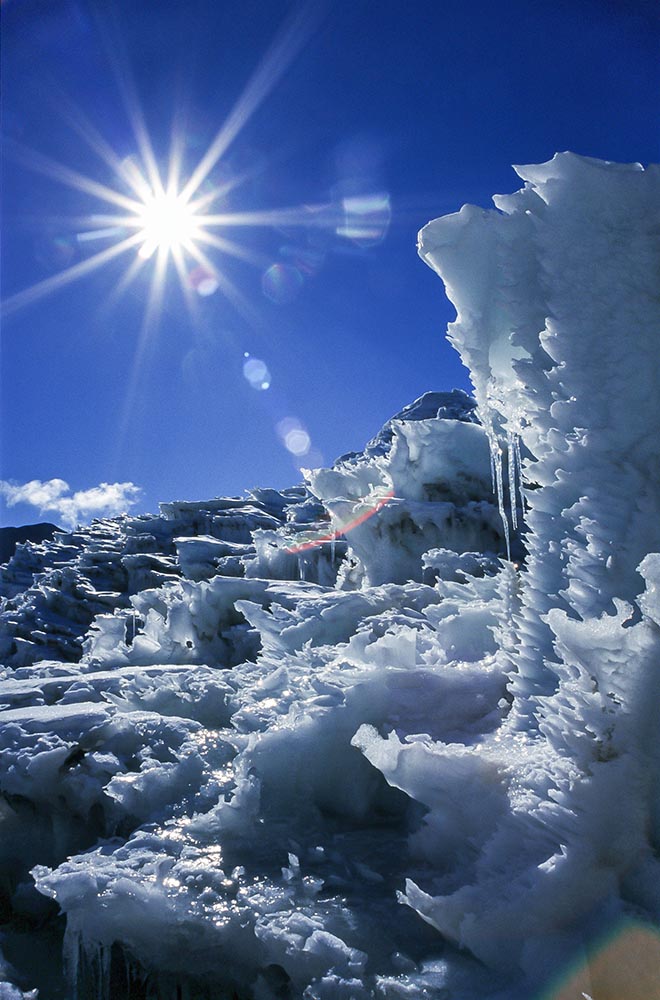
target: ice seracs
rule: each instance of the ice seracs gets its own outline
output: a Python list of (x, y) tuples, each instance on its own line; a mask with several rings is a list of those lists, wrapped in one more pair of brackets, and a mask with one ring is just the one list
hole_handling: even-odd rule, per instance
[[(500, 666), (480, 662), (495, 649), (494, 636), (506, 599), (496, 573), (503, 540), (490, 490), (487, 445), (468, 395), (430, 392), (393, 418), (364, 450), (315, 475), (337, 485), (336, 503), (349, 508), (349, 524), (373, 485), (398, 494), (385, 523), (383, 507), (370, 512), (370, 531), (382, 536), (378, 565), (383, 583), (367, 585), (376, 565), (348, 530), (337, 531), (328, 506), (304, 486), (285, 491), (251, 490), (247, 497), (163, 504), (160, 517), (118, 518), (20, 550), (3, 573), (10, 595), (3, 609), (8, 672), (3, 684), (6, 777), (2, 786), (14, 812), (8, 834), (33, 816), (36, 835), (17, 859), (8, 842), (4, 865), (16, 920), (44, 921), (52, 895), (67, 914), (66, 957), (71, 989), (102, 996), (111, 983), (130, 994), (132, 980), (147, 974), (163, 997), (172, 989), (262, 991), (321, 989), (331, 997), (353, 989), (370, 996), (376, 980), (364, 964), (376, 941), (382, 978), (393, 997), (412, 972), (425, 989), (442, 978), (437, 968), (423, 969), (417, 916), (402, 913), (395, 892), (403, 883), (408, 806), (350, 741), (364, 723), (411, 733), (480, 732), (505, 692)], [(461, 632), (456, 623), (468, 603), (470, 627)], [(28, 562), (32, 570), (19, 581), (15, 566)], [(74, 638), (62, 649), (60, 636), (66, 626)], [(67, 604), (61, 596), (63, 572), (68, 581)], [(30, 867), (43, 894), (34, 893)], [(397, 531), (406, 545), (390, 544)], [(394, 930), (383, 938), (382, 920)]]
[[(440, 546), (458, 552), (476, 551), (506, 554), (505, 534), (491, 491), (488, 439), (476, 417), (473, 399), (456, 389), (451, 393), (428, 393), (392, 419), (363, 453), (340, 458), (331, 469), (314, 470), (306, 475), (312, 492), (324, 501), (336, 525), (351, 524), (346, 540), (354, 566), (343, 571), (361, 579), (372, 585), (423, 578), (423, 553)], [(378, 518), (368, 517), (370, 507), (380, 509)]]
[[(660, 253), (660, 168), (606, 163), (565, 153), (542, 165), (515, 168), (526, 186), (514, 195), (495, 197), (496, 212), (467, 207), (456, 215), (430, 223), (420, 233), (420, 254), (442, 277), (458, 314), (449, 332), (474, 380), (479, 411), (498, 456), (507, 440), (519, 438), (527, 452), (521, 468), (526, 505), (528, 559), (523, 573), (510, 680), (511, 710), (497, 740), (473, 759), (496, 760), (507, 740), (512, 761), (518, 747), (528, 762), (538, 756), (543, 782), (520, 770), (516, 784), (528, 799), (522, 810), (511, 790), (507, 808), (490, 822), (491, 835), (478, 860), (478, 870), (454, 893), (407, 897), (427, 918), (489, 961), (509, 959), (531, 968), (549, 935), (570, 932), (588, 937), (606, 914), (660, 916), (660, 883), (657, 773), (660, 767), (657, 658), (660, 650), (653, 553), (660, 549), (660, 473), (656, 387), (660, 374), (658, 272)], [(497, 881), (502, 859), (517, 840), (521, 854), (502, 882)], [(525, 920), (525, 930), (511, 931), (505, 948), (496, 921), (513, 924)], [(501, 780), (508, 770), (502, 759), (497, 771)], [(539, 825), (538, 837), (530, 836), (530, 823)]]
[[(4, 674), (0, 682), (1, 866), (8, 923), (3, 971), (11, 997), (40, 986), (44, 1000), (66, 991), (80, 1000), (197, 997), (201, 1000), (528, 1000), (532, 997), (656, 997), (660, 964), (660, 458), (655, 397), (660, 371), (660, 175), (658, 169), (615, 165), (562, 154), (542, 166), (517, 168), (526, 185), (516, 194), (496, 197), (496, 211), (470, 207), (424, 227), (421, 254), (441, 274), (458, 314), (449, 334), (472, 372), (477, 403), (463, 393), (428, 393), (395, 416), (366, 448), (306, 477), (306, 484), (288, 491), (254, 490), (244, 497), (164, 504), (159, 517), (116, 519), (19, 550), (4, 572)], [(67, 922), (63, 946), (69, 986), (21, 966), (20, 934), (43, 947), (58, 906)]]
[(531, 652), (534, 661), (519, 665), (517, 688), (522, 706), (526, 687), (547, 695), (555, 685), (554, 671), (545, 669), (544, 658), (554, 660), (552, 632), (542, 619), (551, 606), (585, 617), (613, 611), (612, 598), (634, 601), (644, 588), (637, 568), (647, 552), (660, 549), (660, 474), (656, 457), (657, 421), (656, 388), (659, 376), (657, 275), (658, 241), (656, 215), (660, 192), (660, 168), (606, 163), (563, 152), (544, 165), (514, 168), (526, 184), (520, 192), (495, 198), (496, 212), (466, 206), (457, 214), (429, 223), (420, 234), (420, 254), (441, 275), (458, 314), (448, 333), (471, 372), (481, 417), (499, 457), (511, 438), (519, 438), (528, 451), (523, 472), (527, 482), (529, 570), (524, 577), (521, 656)]

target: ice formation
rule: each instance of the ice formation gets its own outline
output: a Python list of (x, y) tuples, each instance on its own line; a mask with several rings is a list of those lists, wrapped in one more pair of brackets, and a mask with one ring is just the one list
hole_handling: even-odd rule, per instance
[[(656, 440), (660, 250), (660, 173), (561, 154), (543, 166), (517, 168), (526, 186), (490, 211), (469, 207), (422, 230), (420, 252), (442, 277), (458, 314), (449, 334), (471, 371), (477, 395), (428, 393), (392, 419), (365, 449), (307, 474), (306, 486), (198, 503), (163, 504), (159, 517), (123, 517), (20, 547), (1, 575), (0, 639), (5, 667), (0, 684), (1, 868), (5, 917), (0, 996), (128, 1000), (526, 1000), (537, 997), (650, 1000), (660, 996), (660, 669), (660, 465)], [(62, 922), (66, 988), (56, 976)]]

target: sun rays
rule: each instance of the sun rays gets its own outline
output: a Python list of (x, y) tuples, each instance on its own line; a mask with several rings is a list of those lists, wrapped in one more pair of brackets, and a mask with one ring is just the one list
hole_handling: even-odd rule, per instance
[(192, 314), (196, 291), (202, 297), (219, 290), (251, 324), (255, 321), (254, 310), (221, 265), (223, 255), (263, 267), (262, 259), (226, 233), (231, 227), (258, 226), (308, 225), (311, 217), (306, 207), (256, 211), (226, 212), (226, 198), (250, 173), (214, 184), (212, 174), (216, 166), (305, 44), (318, 21), (319, 11), (312, 6), (298, 11), (279, 32), (233, 108), (194, 167), (186, 172), (184, 161), (185, 121), (180, 108), (175, 109), (170, 151), (164, 162), (159, 162), (136, 90), (117, 24), (99, 24), (133, 137), (135, 153), (123, 159), (79, 107), (59, 92), (53, 100), (67, 125), (101, 162), (109, 181), (93, 177), (10, 140), (5, 145), (6, 153), (22, 165), (59, 183), (100, 204), (94, 213), (59, 220), (76, 230), (74, 244), (82, 259), (6, 298), (1, 309), (6, 316), (92, 274), (122, 255), (133, 254), (107, 300), (114, 305), (146, 265), (150, 268), (149, 288), (145, 296), (143, 332), (158, 323), (166, 283), (174, 272)]
[[(7, 297), (0, 308), (4, 317), (86, 278), (112, 263), (116, 279), (97, 307), (103, 317), (141, 279), (139, 292), (144, 308), (136, 356), (144, 354), (139, 345), (158, 325), (169, 286), (179, 286), (192, 322), (200, 299), (219, 293), (254, 331), (264, 326), (258, 303), (260, 294), (274, 304), (288, 303), (307, 279), (317, 273), (333, 240), (340, 250), (362, 250), (380, 243), (388, 230), (391, 214), (388, 195), (360, 188), (337, 191), (326, 201), (274, 208), (251, 205), (247, 193), (241, 198), (240, 188), (263, 170), (261, 159), (232, 173), (227, 153), (319, 25), (323, 13), (321, 1), (302, 4), (283, 25), (220, 127), (192, 164), (186, 101), (174, 101), (168, 115), (172, 121), (170, 145), (161, 156), (162, 134), (153, 142), (134, 81), (118, 21), (110, 12), (97, 19), (97, 27), (125, 113), (129, 149), (118, 150), (52, 79), (41, 97), (75, 135), (76, 166), (67, 165), (8, 138), (4, 154), (25, 167), (80, 195), (80, 209), (31, 221), (58, 232), (53, 241), (68, 244), (58, 271)], [(258, 228), (287, 233), (274, 260), (255, 250), (245, 230)], [(237, 287), (231, 260), (252, 265), (262, 273), (257, 295)], [(99, 169), (78, 169), (91, 151)], [(124, 270), (118, 275), (116, 259), (125, 258)]]
[[(56, 211), (22, 218), (24, 227), (36, 225), (40, 240), (34, 257), (52, 273), (8, 296), (0, 307), (3, 318), (58, 293), (77, 321), (82, 309), (93, 309), (90, 326), (101, 338), (119, 329), (129, 349), (114, 415), (113, 464), (119, 468), (151, 368), (155, 370), (173, 330), (183, 327), (183, 343), (196, 342), (208, 328), (231, 352), (250, 388), (260, 393), (272, 387), (271, 372), (261, 355), (273, 310), (289, 306), (317, 277), (335, 253), (361, 253), (383, 241), (390, 225), (389, 195), (378, 192), (377, 180), (360, 174), (331, 182), (326, 193), (304, 203), (272, 207), (254, 200), (253, 181), (266, 182), (284, 153), (279, 145), (269, 157), (230, 150), (321, 22), (323, 0), (305, 0), (280, 30), (216, 133), (210, 130), (205, 144), (200, 142), (189, 100), (170, 99), (164, 122), (162, 108), (142, 107), (117, 18), (110, 7), (97, 17), (96, 28), (115, 82), (103, 80), (103, 101), (91, 119), (50, 76), (37, 96), (58, 123), (53, 140), (66, 149), (67, 163), (8, 138), (3, 150), (16, 164), (53, 182), (50, 200)], [(273, 419), (278, 437), (298, 469), (301, 462), (323, 463), (306, 429), (287, 407)], [(79, 299), (63, 297), (66, 287), (91, 280)], [(119, 94), (117, 119), (102, 116)], [(130, 291), (133, 302), (125, 310), (119, 305)], [(241, 263), (256, 269), (254, 274), (239, 270)], [(263, 240), (249, 231), (266, 230)], [(283, 404), (268, 401), (268, 411)], [(114, 126), (113, 140), (103, 132)]]

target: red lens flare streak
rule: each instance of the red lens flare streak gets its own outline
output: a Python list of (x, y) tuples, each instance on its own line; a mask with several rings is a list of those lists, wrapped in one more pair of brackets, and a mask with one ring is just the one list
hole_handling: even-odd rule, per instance
[(318, 536), (312, 539), (294, 546), (288, 547), (285, 551), (290, 554), (296, 554), (320, 546), (325, 543), (333, 541), (349, 532), (379, 512), (394, 496), (394, 490), (392, 489), (366, 510), (336, 530), (321, 536)]

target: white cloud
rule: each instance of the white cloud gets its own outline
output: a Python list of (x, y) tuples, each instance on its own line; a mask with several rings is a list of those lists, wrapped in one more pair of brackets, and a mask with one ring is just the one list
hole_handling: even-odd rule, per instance
[(0, 480), (0, 496), (4, 497), (8, 507), (23, 503), (36, 507), (42, 515), (47, 514), (56, 516), (57, 520), (65, 527), (71, 528), (94, 517), (111, 516), (121, 513), (137, 502), (141, 489), (131, 482), (117, 483), (102, 483), (89, 489), (72, 492), (69, 484), (61, 479), (52, 479), (47, 481), (34, 480), (21, 484)]

